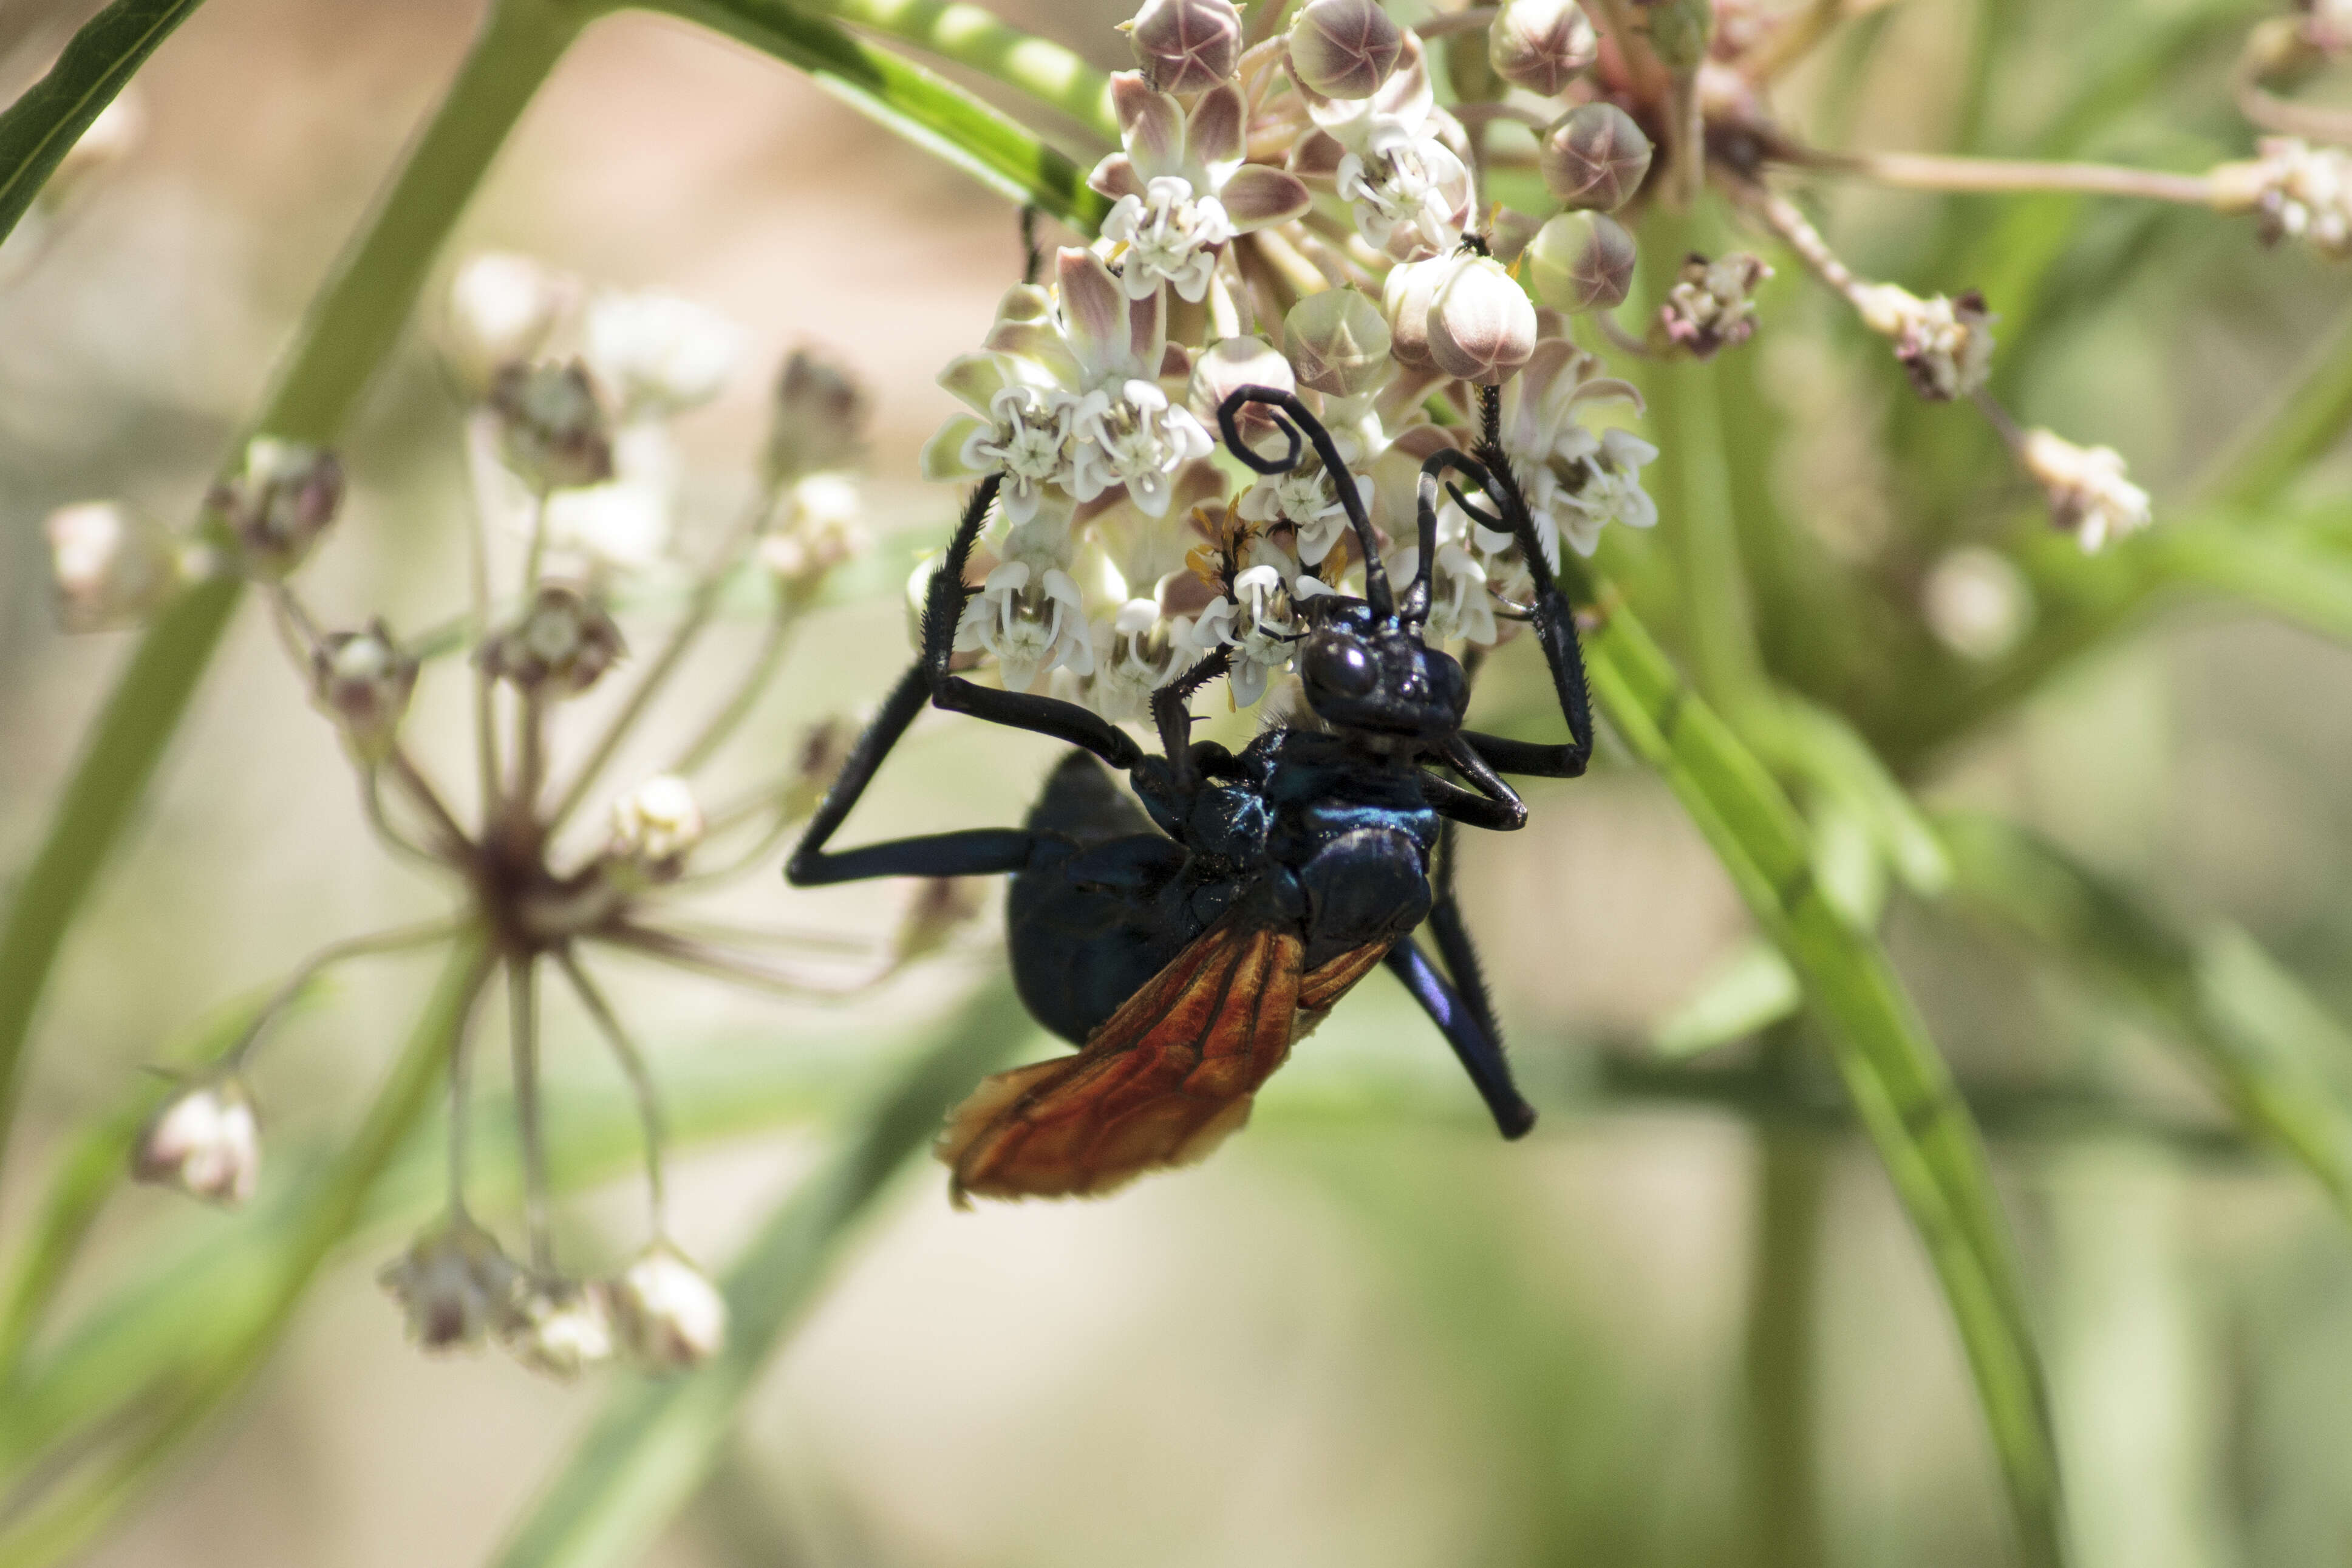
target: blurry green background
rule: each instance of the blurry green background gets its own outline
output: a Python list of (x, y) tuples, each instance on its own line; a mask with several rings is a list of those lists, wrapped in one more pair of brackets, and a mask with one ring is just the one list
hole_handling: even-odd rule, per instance
[[(730, 1460), (650, 1560), (684, 1564), (1738, 1563), (1812, 1530), (1835, 1563), (2001, 1563), (2008, 1531), (1984, 1430), (1936, 1286), (1874, 1162), (1830, 1110), (1766, 1121), (1643, 1093), (1650, 1034), (1745, 937), (1747, 921), (1714, 861), (1661, 785), (1618, 758), (1578, 784), (1533, 786), (1528, 831), (1466, 848), (1467, 901), (1542, 1127), (1523, 1145), (1500, 1144), (1438, 1039), (1384, 974), (1370, 980), (1264, 1095), (1255, 1125), (1208, 1165), (1101, 1202), (950, 1212), (933, 1166), (899, 1186), (762, 1385)], [(1896, 902), (1895, 952), (1962, 1079), (2024, 1103), (2047, 1084), (2127, 1090), (2131, 1115), (1991, 1117), (1990, 1133), (2043, 1333), (2085, 1568), (2333, 1564), (2352, 1556), (2352, 1238), (2306, 1177), (2239, 1144), (2201, 1089), (2126, 1016), (1943, 910)], [(458, 0), (212, 0), (141, 76), (147, 138), (0, 296), (0, 868), (22, 865), (127, 641), (54, 631), (38, 521), (57, 503), (112, 495), (186, 516), (306, 300), (478, 20)], [(915, 482), (915, 451), (951, 406), (931, 376), (981, 335), (1020, 258), (1010, 208), (771, 63), (677, 26), (626, 16), (593, 30), (533, 110), (472, 209), (456, 249), (518, 248), (595, 278), (685, 292), (750, 325), (764, 361), (814, 340), (861, 366), (879, 405), (869, 490), (877, 528), (943, 534), (950, 499)], [(1930, 800), (1998, 806), (2145, 889), (2186, 929), (2238, 922), (2335, 1005), (2352, 1005), (2352, 657), (2248, 611), (2184, 605), (2064, 674), (2021, 713), (1916, 767)], [(251, 606), (205, 684), (142, 826), (73, 940), (38, 1031), (25, 1118), (0, 1188), (0, 1241), (16, 1233), (58, 1142), (208, 1008), (280, 974), (320, 942), (438, 910), (441, 894), (367, 839), (342, 759)], [(401, 1237), (384, 1230), (324, 1281), (255, 1391), (93, 1563), (399, 1565), (479, 1561), (599, 1403), (603, 1378), (551, 1386), (496, 1358), (422, 1359), (370, 1279)], [(2022, 418), (2123, 449), (2159, 509), (2322, 335), (2347, 297), (2342, 276), (2206, 214), (2060, 207), (2048, 227), (2068, 248), (2034, 352), (2009, 387)], [(2091, 152), (2193, 168), (2244, 150), (2221, 85), (2248, 8), (2095, 0), (1907, 0), (1889, 11), (1859, 87), (1829, 50), (1788, 100), (1821, 141), (1895, 149), (2024, 146), (2101, 52), (2191, 9), (2217, 16)], [(1922, 537), (2001, 539), (2034, 504), (1966, 408), (1915, 409), (1893, 364), (1787, 275), (1741, 367), (1779, 416), (1771, 461), (1781, 515), (1833, 558), (1899, 584)], [(759, 1128), (684, 1152), (676, 1178), (683, 1241), (713, 1267), (804, 1168), (845, 1087), (999, 963), (992, 930), (881, 997), (803, 1007), (615, 966), (607, 972), (668, 1085), (764, 1083)], [(355, 498), (309, 581), (330, 616), (418, 626), (459, 605), (465, 501), (456, 410), (420, 337), (383, 377), (347, 447)], [(273, 1155), (334, 1133), (388, 1058), (430, 967), (360, 963), (265, 1055), (258, 1076)], [(859, 824), (1011, 822), (1054, 757), (1049, 744), (941, 718), (916, 731)], [(877, 698), (906, 649), (889, 590), (815, 624), (739, 766), (782, 763), (807, 721)], [(1993, 280), (1918, 274), (2006, 206), (1822, 188), (1832, 236), (1862, 269), (1927, 289)], [(166, 1194), (118, 1199), (65, 1308), (217, 1231), (223, 1220)], [(685, 427), (711, 519), (742, 489), (764, 415), (763, 369)], [(886, 931), (890, 889), (797, 893), (760, 877), (731, 912), (797, 927)], [(555, 1131), (616, 1093), (581, 1018), (556, 1015)], [(12, 94), (89, 7), (8, 0), (0, 16)], [(610, 1262), (635, 1245), (635, 1192), (620, 1184), (567, 1212), (571, 1256)], [(1120, 4), (1039, 2), (1011, 14), (1115, 68)], [(1969, 128), (1955, 62), (1981, 27), (1999, 42), (1983, 123)], [(464, 706), (447, 676), (422, 700), (425, 750), (456, 757)], [(1483, 700), (1506, 709), (1531, 690), (1524, 647), (1497, 661)], [(1780, 1197), (1794, 1231), (1761, 1230), (1762, 1126)], [(2341, 454), (2304, 479), (2314, 496), (2344, 494)]]

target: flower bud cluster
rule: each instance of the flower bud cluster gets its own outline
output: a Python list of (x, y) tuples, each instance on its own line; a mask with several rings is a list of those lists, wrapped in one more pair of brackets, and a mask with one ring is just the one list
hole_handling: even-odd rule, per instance
[(2225, 211), (2252, 212), (2265, 245), (2293, 239), (2308, 245), (2331, 260), (2352, 259), (2352, 153), (2339, 147), (2315, 146), (2297, 138), (2275, 137), (2261, 141), (2256, 160), (2222, 166), (2212, 173), (2215, 205)]
[(1990, 374), (1993, 342), (1990, 328), (1993, 319), (1982, 296), (1972, 290), (1955, 297), (1937, 296), (1923, 300), (1894, 283), (1858, 286), (1855, 301), (1865, 326), (1894, 341), (1895, 355), (1909, 374), (1919, 395), (1931, 401), (1948, 401), (1970, 395), (1981, 388)]
[(1753, 335), (1756, 325), (1756, 291), (1774, 272), (1754, 254), (1733, 253), (1713, 261), (1695, 254), (1687, 259), (1659, 313), (1659, 324), (1666, 340), (1696, 359), (1707, 359), (1724, 348), (1738, 346)]

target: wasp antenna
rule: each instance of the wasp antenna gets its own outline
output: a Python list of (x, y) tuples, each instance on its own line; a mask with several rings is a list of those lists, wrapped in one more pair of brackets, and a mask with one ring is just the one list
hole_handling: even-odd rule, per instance
[[(1311, 444), (1349, 521), (1365, 558), (1365, 600), (1376, 615), (1386, 620), (1395, 615), (1394, 600), (1383, 573), (1376, 569), (1380, 557), (1378, 541), (1359, 490), (1328, 429), (1293, 392), (1260, 385), (1244, 385), (1228, 395), (1218, 407), (1218, 426), (1229, 451), (1255, 472), (1269, 476), (1288, 472), (1299, 463), (1303, 443)], [(1280, 461), (1263, 458), (1240, 439), (1235, 418), (1242, 408), (1252, 404), (1280, 410), (1275, 423), (1286, 437), (1287, 449)]]

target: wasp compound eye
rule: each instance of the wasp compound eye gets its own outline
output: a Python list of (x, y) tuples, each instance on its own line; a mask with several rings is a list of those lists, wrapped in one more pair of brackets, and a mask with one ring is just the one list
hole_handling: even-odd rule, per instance
[(1358, 698), (1370, 694), (1378, 683), (1378, 674), (1369, 650), (1353, 638), (1326, 636), (1312, 639), (1306, 649), (1303, 670), (1310, 687), (1338, 696)]

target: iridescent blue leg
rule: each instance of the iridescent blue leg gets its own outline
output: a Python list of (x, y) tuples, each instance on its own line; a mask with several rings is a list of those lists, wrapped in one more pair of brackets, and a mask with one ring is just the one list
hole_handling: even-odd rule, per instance
[(1399, 942), (1385, 961), (1444, 1035), (1507, 1139), (1522, 1137), (1533, 1127), (1537, 1114), (1515, 1086), (1475, 948), (1461, 918), (1454, 876), (1454, 830), (1450, 823), (1441, 830), (1433, 905), (1427, 923), (1450, 977), (1440, 973), (1411, 936)]

